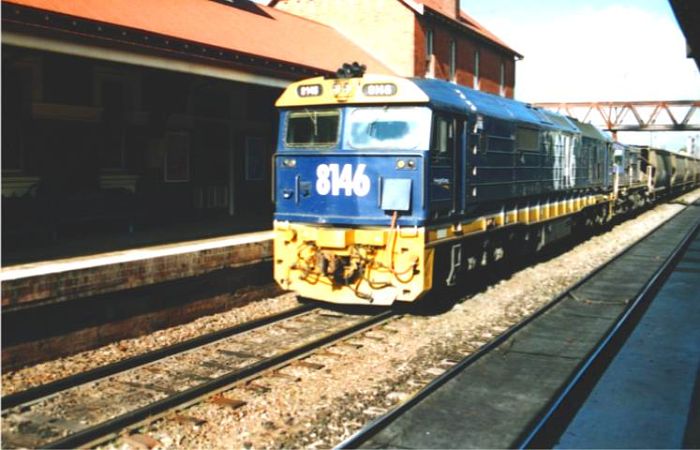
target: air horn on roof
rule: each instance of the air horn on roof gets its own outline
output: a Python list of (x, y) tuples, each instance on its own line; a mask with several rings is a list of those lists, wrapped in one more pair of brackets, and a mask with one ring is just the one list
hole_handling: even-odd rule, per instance
[(344, 63), (336, 72), (336, 78), (343, 79), (359, 77), (363, 76), (366, 70), (366, 66), (357, 62), (353, 62), (352, 64)]

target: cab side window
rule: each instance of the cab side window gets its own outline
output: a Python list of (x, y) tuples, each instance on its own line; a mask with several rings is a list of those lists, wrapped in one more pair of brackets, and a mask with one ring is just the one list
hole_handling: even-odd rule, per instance
[(455, 138), (454, 121), (443, 116), (436, 116), (434, 125), (433, 140), (431, 148), (431, 163), (434, 165), (449, 165), (452, 157), (452, 149), (454, 148)]
[(522, 127), (518, 127), (516, 133), (516, 138), (517, 150), (523, 151), (527, 151), (536, 152), (539, 150), (539, 134), (537, 130)]

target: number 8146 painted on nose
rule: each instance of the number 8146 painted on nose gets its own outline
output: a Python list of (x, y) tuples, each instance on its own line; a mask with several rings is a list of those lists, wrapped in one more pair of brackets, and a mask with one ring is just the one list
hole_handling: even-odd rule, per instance
[(324, 196), (326, 195), (339, 196), (342, 189), (345, 196), (353, 196), (364, 197), (369, 193), (371, 186), (370, 178), (365, 174), (366, 164), (360, 163), (354, 172), (352, 164), (344, 164), (341, 169), (339, 164), (321, 164), (316, 167), (316, 190), (318, 194)]

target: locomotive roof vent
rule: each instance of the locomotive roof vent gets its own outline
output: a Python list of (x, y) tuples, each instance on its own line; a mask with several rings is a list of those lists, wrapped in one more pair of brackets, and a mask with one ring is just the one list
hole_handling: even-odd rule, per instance
[(348, 63), (345, 63), (335, 72), (336, 78), (343, 79), (359, 77), (363, 76), (366, 70), (366, 65), (353, 62), (352, 64)]

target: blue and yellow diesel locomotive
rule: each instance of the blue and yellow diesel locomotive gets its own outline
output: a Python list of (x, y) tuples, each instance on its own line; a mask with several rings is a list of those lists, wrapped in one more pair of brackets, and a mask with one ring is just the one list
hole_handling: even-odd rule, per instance
[(623, 206), (620, 193), (635, 193), (634, 206), (648, 202), (655, 174), (649, 162), (642, 168), (640, 156), (635, 163), (635, 174), (622, 167), (624, 155), (631, 159), (627, 146), (616, 163), (611, 141), (593, 126), (515, 101), (435, 79), (409, 79), (358, 74), (345, 77), (308, 79), (290, 85), (278, 100), (280, 120), (275, 167), (274, 277), (281, 286), (309, 298), (335, 303), (388, 305), (396, 301), (414, 301), (437, 284), (454, 285), (461, 274), (522, 251), (534, 251), (572, 232), (574, 226), (600, 224), (610, 219), (618, 203)]

